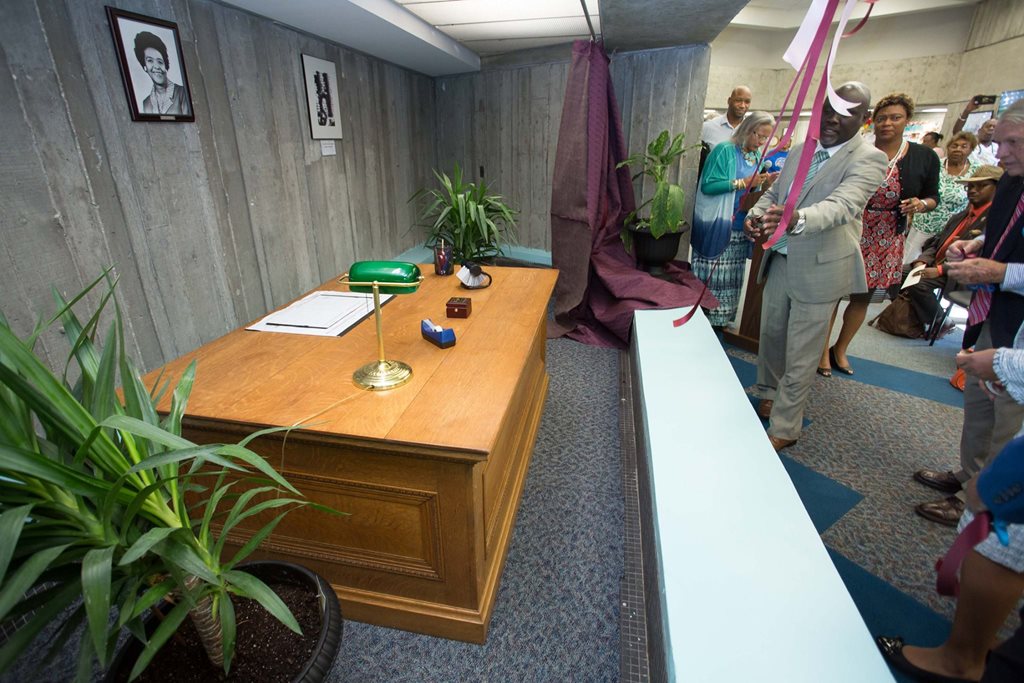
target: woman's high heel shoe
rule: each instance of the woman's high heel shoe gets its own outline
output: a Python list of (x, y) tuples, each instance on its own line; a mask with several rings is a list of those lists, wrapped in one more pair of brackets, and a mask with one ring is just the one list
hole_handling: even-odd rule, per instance
[(838, 363), (835, 356), (834, 347), (830, 347), (829, 352), (829, 357), (832, 368), (846, 375), (854, 375), (854, 370), (849, 366), (843, 366)]

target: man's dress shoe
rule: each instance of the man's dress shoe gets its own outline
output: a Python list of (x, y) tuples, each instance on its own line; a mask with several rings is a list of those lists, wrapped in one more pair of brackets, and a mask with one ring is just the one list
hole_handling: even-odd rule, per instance
[(773, 400), (763, 399), (758, 403), (756, 411), (759, 417), (766, 420), (771, 418), (770, 417), (773, 405)]
[(931, 521), (948, 526), (956, 527), (964, 511), (965, 503), (953, 495), (944, 499), (920, 504), (915, 507), (915, 511), (921, 516)]
[(774, 435), (767, 435), (775, 451), (779, 451), (796, 443), (798, 439), (785, 439), (773, 436)]
[(940, 472), (926, 469), (922, 469), (915, 472), (913, 476), (916, 481), (944, 493), (950, 494), (958, 492), (962, 489), (962, 485), (953, 472), (949, 471)]

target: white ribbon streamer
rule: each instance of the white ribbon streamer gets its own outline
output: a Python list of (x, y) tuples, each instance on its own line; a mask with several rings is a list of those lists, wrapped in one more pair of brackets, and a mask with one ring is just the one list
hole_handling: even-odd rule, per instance
[[(790, 65), (798, 72), (808, 55), (818, 28), (825, 17), (828, 0), (813, 0), (795, 36), (782, 57)], [(851, 108), (855, 107), (856, 103), (845, 100), (834, 91), (831, 79), (832, 69), (839, 43), (858, 0), (846, 0), (839, 24), (833, 38), (832, 47), (822, 77), (826, 79), (828, 98), (834, 110), (842, 116), (849, 116)]]

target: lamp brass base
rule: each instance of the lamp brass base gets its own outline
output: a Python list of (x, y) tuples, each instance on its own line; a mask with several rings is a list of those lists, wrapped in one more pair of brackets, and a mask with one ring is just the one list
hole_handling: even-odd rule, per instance
[(392, 389), (402, 385), (409, 381), (412, 376), (412, 368), (404, 362), (392, 360), (386, 360), (369, 363), (356, 370), (353, 376), (354, 382), (360, 387), (372, 391), (380, 391)]

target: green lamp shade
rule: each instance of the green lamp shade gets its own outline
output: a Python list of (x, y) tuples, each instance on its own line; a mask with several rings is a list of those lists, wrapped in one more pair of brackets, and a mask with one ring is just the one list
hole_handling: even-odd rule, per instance
[[(360, 261), (352, 264), (349, 270), (348, 277), (351, 283), (350, 290), (355, 292), (372, 293), (372, 282), (380, 283), (379, 289), (381, 293), (390, 294), (405, 294), (415, 292), (418, 288), (418, 284), (421, 278), (421, 271), (417, 265), (409, 262), (391, 261)], [(389, 287), (385, 284), (390, 283), (403, 286)], [(366, 283), (358, 285), (354, 283)]]

